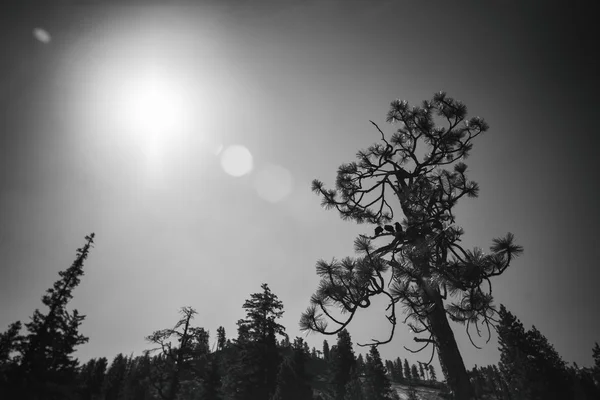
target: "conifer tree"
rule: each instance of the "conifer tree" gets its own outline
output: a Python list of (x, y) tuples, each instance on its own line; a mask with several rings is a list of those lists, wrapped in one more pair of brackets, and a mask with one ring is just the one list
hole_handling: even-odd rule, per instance
[(365, 374), (365, 362), (363, 357), (360, 353), (356, 359), (356, 372), (359, 377)]
[(365, 391), (363, 383), (361, 381), (357, 371), (353, 370), (351, 373), (350, 381), (346, 384), (344, 400), (368, 400), (364, 392)]
[(202, 382), (201, 386), (202, 390), (202, 398), (208, 400), (221, 400), (222, 398), (221, 388), (222, 382), (222, 378), (221, 373), (219, 369), (219, 363), (217, 357), (213, 355), (205, 372)]
[(306, 372), (305, 367), (307, 360), (307, 356), (304, 347), (303, 339), (299, 337), (295, 339), (293, 346), (292, 356), (282, 362), (280, 368), (277, 378), (277, 385), (275, 393), (272, 400), (312, 400), (312, 389), (309, 383), (309, 378)]
[(540, 398), (547, 399), (562, 399), (570, 397), (570, 386), (565, 363), (544, 336), (534, 326), (531, 330), (526, 332), (521, 322), (502, 305), (499, 313), (500, 323), (497, 328), (501, 353), (500, 368), (509, 388), (511, 397), (518, 399)]
[(412, 379), (412, 375), (410, 367), (408, 361), (408, 359), (405, 359), (404, 362), (404, 377), (407, 381), (411, 381)]
[(326, 361), (329, 361), (330, 349), (327, 340), (324, 340), (323, 343), (323, 356)]
[(125, 387), (125, 380), (128, 368), (128, 359), (121, 353), (116, 355), (106, 373), (102, 390), (103, 396), (106, 399), (118, 399), (123, 395)]
[[(149, 350), (149, 352), (160, 351), (160, 357), (156, 357), (154, 361), (153, 375), (151, 381), (159, 396), (165, 400), (174, 400), (179, 392), (183, 374), (191, 368), (191, 361), (195, 355), (206, 354), (208, 346), (208, 334), (204, 329), (192, 327), (190, 323), (197, 311), (191, 307), (183, 307), (180, 311), (182, 317), (173, 328), (156, 331), (145, 340), (159, 347)], [(177, 347), (172, 346), (171, 338), (175, 338), (177, 342)]]
[(50, 288), (42, 298), (42, 302), (48, 309), (46, 315), (36, 309), (31, 322), (25, 324), (28, 334), (18, 337), (16, 347), (19, 365), (14, 378), (18, 388), (18, 396), (33, 399), (57, 399), (72, 396), (76, 390), (73, 383), (76, 382), (78, 362), (73, 356), (76, 347), (87, 342), (88, 338), (78, 332), (80, 326), (85, 317), (76, 310), (69, 312), (67, 306), (73, 296), (72, 292), (84, 274), (83, 267), (93, 243), (94, 233), (85, 237), (86, 243), (82, 248), (77, 249), (77, 258), (68, 269), (59, 272), (60, 279)]
[(225, 348), (226, 344), (226, 339), (225, 328), (221, 325), (217, 330), (217, 350), (222, 350)]
[(399, 356), (394, 362), (394, 368), (396, 375), (396, 382), (401, 383), (404, 381), (404, 377), (402, 365), (402, 362)]
[(430, 364), (429, 367), (429, 371), (431, 378), (433, 381), (437, 381), (437, 378), (435, 370), (433, 366), (433, 365)]
[(18, 365), (13, 356), (18, 347), (20, 335), (19, 334), (22, 328), (21, 321), (17, 321), (10, 324), (6, 332), (0, 333), (0, 398), (9, 397), (15, 377), (16, 369)]
[(412, 364), (411, 367), (411, 374), (414, 381), (418, 381), (419, 379), (419, 373), (417, 368), (415, 364)]
[(277, 383), (277, 377), (281, 360), (276, 335), (287, 337), (284, 327), (276, 321), (283, 316), (283, 303), (271, 291), (267, 284), (261, 284), (263, 291), (259, 293), (251, 294), (251, 298), (245, 301), (243, 307), (246, 311), (246, 318), (238, 321), (238, 332), (243, 332), (244, 340), (237, 340), (236, 357), (231, 359), (228, 368), (228, 373), (223, 382), (224, 394), (232, 398), (264, 400), (268, 400), (274, 394)]
[(600, 388), (600, 347), (598, 343), (596, 342), (594, 347), (593, 350), (593, 355), (594, 365), (592, 368), (592, 374), (593, 378), (595, 381), (597, 386)]
[(366, 368), (365, 379), (365, 397), (369, 400), (386, 400), (390, 398), (392, 390), (390, 381), (386, 375), (386, 371), (383, 364), (378, 350), (376, 346), (371, 346), (370, 350), (366, 357), (365, 370)]
[(343, 330), (338, 333), (337, 344), (331, 349), (330, 356), (330, 382), (332, 385), (335, 400), (343, 400), (345, 396), (346, 386), (350, 380), (352, 371), (356, 368), (356, 361), (349, 332), (347, 330)]
[[(338, 170), (335, 189), (327, 189), (321, 181), (314, 179), (312, 190), (322, 198), (322, 205), (328, 209), (336, 209), (344, 220), (370, 224), (376, 228), (374, 234), (362, 234), (354, 242), (357, 258), (317, 262), (316, 269), (321, 281), (301, 319), (302, 328), (327, 334), (336, 334), (350, 323), (358, 310), (370, 307), (372, 296), (383, 296), (388, 304), (386, 316), (391, 325), (389, 338), (373, 341), (374, 345), (391, 342), (397, 323), (396, 304), (408, 312), (409, 325), (416, 334), (425, 333), (428, 337), (415, 337), (416, 341), (432, 346), (437, 352), (449, 385), (460, 399), (471, 399), (473, 395), (466, 369), (449, 320), (465, 324), (470, 339), (470, 329), (481, 332), (479, 324), (493, 326), (492, 277), (502, 274), (523, 249), (515, 243), (511, 232), (503, 238), (494, 239), (488, 255), (480, 249), (466, 250), (459, 243), (464, 231), (456, 224), (455, 207), (462, 197), (477, 197), (479, 190), (478, 183), (467, 180), (465, 160), (473, 146), (473, 140), (488, 129), (487, 123), (478, 117), (468, 119), (466, 106), (441, 92), (420, 106), (410, 107), (406, 101), (393, 101), (386, 121), (402, 125), (388, 140), (377, 124), (373, 124), (381, 136), (381, 141), (357, 153), (358, 161), (341, 165)], [(331, 314), (333, 307), (341, 308), (345, 315), (343, 319)], [(436, 117), (444, 121), (444, 126), (436, 126)], [(328, 321), (333, 321), (334, 327), (328, 329)]]

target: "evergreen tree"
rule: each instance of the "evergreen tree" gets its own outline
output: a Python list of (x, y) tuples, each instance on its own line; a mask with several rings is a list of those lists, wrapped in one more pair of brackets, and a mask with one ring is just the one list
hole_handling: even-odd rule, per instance
[(113, 360), (106, 373), (102, 390), (103, 396), (106, 399), (118, 399), (124, 394), (125, 386), (125, 380), (128, 368), (128, 359), (120, 352)]
[(297, 337), (294, 342), (292, 356), (282, 362), (280, 368), (277, 379), (277, 387), (272, 400), (312, 400), (312, 389), (309, 383), (309, 378), (305, 369), (305, 365), (308, 359), (302, 338)]
[(376, 346), (371, 346), (370, 350), (366, 357), (365, 391), (366, 397), (369, 400), (385, 400), (390, 398), (392, 389), (391, 388), (391, 384), (388, 378), (378, 350)]
[(423, 366), (424, 365), (420, 362), (418, 362), (419, 366), (419, 373), (422, 380), (425, 380), (425, 376)]
[(412, 379), (412, 375), (410, 367), (408, 361), (408, 359), (405, 359), (404, 362), (404, 377), (407, 381), (411, 381)]
[(600, 347), (598, 343), (596, 342), (594, 347), (593, 350), (593, 355), (594, 365), (591, 372), (597, 386), (600, 387)]
[(323, 342), (323, 356), (326, 361), (329, 361), (330, 351), (329, 345), (326, 339)]
[[(206, 354), (208, 350), (208, 333), (202, 328), (191, 327), (191, 321), (197, 312), (192, 307), (183, 307), (180, 311), (182, 317), (173, 328), (156, 331), (145, 339), (159, 347), (149, 350), (150, 352), (158, 350), (161, 352), (160, 357), (156, 357), (153, 364), (151, 381), (159, 396), (165, 400), (175, 400), (180, 389), (182, 378), (192, 367), (194, 356)], [(176, 338), (178, 347), (173, 347), (171, 343), (172, 336)]]
[(359, 354), (356, 360), (356, 372), (358, 376), (363, 376), (365, 373), (365, 362), (363, 357), (362, 354)]
[[(85, 237), (86, 243), (82, 248), (77, 249), (77, 258), (68, 269), (59, 272), (60, 279), (46, 293), (42, 298), (42, 302), (49, 309), (46, 315), (36, 309), (31, 322), (25, 324), (28, 334), (17, 338), (16, 349), (18, 353), (19, 366), (13, 381), (18, 387), (18, 396), (33, 399), (61, 399), (71, 397), (75, 394), (78, 360), (72, 357), (76, 347), (89, 340), (78, 332), (80, 326), (85, 317), (79, 314), (77, 310), (67, 311), (67, 305), (73, 296), (72, 291), (80, 283), (80, 279), (84, 274), (83, 267), (93, 243), (94, 233)], [(7, 337), (13, 344), (15, 339), (11, 335), (15, 328), (14, 324)]]
[(222, 400), (221, 389), (221, 381), (222, 377), (219, 369), (219, 365), (217, 357), (212, 357), (207, 368), (201, 384), (202, 392), (202, 399), (209, 400)]
[(350, 381), (346, 384), (345, 391), (344, 400), (368, 400), (364, 392), (364, 386), (360, 379), (359, 375), (357, 370), (352, 370)]
[(222, 350), (225, 348), (226, 344), (226, 337), (225, 328), (221, 325), (217, 330), (217, 350)]
[[(479, 117), (467, 119), (467, 106), (441, 92), (420, 106), (410, 107), (406, 101), (393, 100), (386, 120), (401, 127), (388, 139), (374, 122), (381, 140), (356, 154), (358, 161), (339, 166), (334, 190), (326, 188), (320, 180), (313, 180), (312, 190), (321, 197), (324, 207), (338, 211), (342, 219), (375, 226), (373, 235), (360, 235), (355, 241), (356, 258), (317, 262), (317, 273), (321, 278), (318, 288), (311, 298), (310, 305), (301, 318), (301, 328), (332, 335), (351, 321), (357, 311), (371, 305), (371, 297), (381, 296), (389, 300), (386, 317), (392, 325), (389, 336), (383, 340), (375, 340), (373, 344), (390, 343), (395, 332), (397, 304), (401, 304), (414, 319), (413, 331), (429, 335), (432, 339), (416, 338), (435, 348), (448, 382), (459, 398), (467, 400), (473, 397), (468, 375), (449, 320), (465, 324), (467, 331), (480, 322), (488, 327), (493, 324), (491, 317), (493, 313), (491, 278), (501, 274), (522, 251), (522, 247), (514, 244), (514, 235), (508, 233), (505, 238), (494, 239), (489, 255), (480, 249), (466, 250), (460, 245), (463, 229), (456, 225), (455, 208), (462, 197), (477, 197), (479, 190), (478, 183), (467, 180), (465, 159), (473, 147), (473, 140), (488, 129), (487, 123)], [(329, 307), (341, 308), (347, 315), (342, 321), (330, 318)], [(332, 319), (336, 326), (328, 332), (326, 319)], [(386, 286), (384, 276), (389, 274), (391, 283)], [(438, 117), (447, 126), (436, 126)]]
[(151, 375), (151, 359), (149, 354), (145, 353), (144, 355), (133, 358), (131, 360), (126, 379), (123, 399), (132, 400), (151, 400), (151, 390), (148, 381)]
[(394, 362), (395, 380), (396, 382), (401, 383), (404, 381), (404, 377), (402, 365), (402, 362), (399, 356), (397, 358)]
[(412, 364), (411, 369), (411, 374), (414, 381), (418, 381), (419, 379), (419, 373), (417, 368), (415, 364)]
[(337, 344), (330, 350), (330, 383), (332, 384), (335, 400), (343, 400), (345, 396), (346, 386), (350, 380), (351, 376), (351, 372), (356, 366), (356, 360), (354, 354), (350, 335), (347, 330), (344, 329), (338, 333)]
[(570, 384), (565, 363), (544, 336), (534, 326), (531, 330), (526, 332), (521, 322), (502, 305), (500, 311), (500, 324), (497, 328), (498, 332), (501, 356), (500, 368), (508, 384), (512, 397), (516, 399), (564, 399), (570, 396)]
[(22, 328), (21, 321), (17, 321), (10, 324), (8, 330), (0, 334), (0, 398), (7, 398), (11, 395), (10, 391), (18, 365), (17, 361), (14, 359), (13, 354), (18, 349), (19, 333)]
[(429, 367), (429, 371), (431, 378), (433, 381), (437, 381), (437, 378), (435, 370), (432, 364), (430, 364)]
[(238, 332), (243, 331), (246, 339), (238, 342), (236, 358), (230, 360), (228, 376), (223, 383), (225, 394), (230, 397), (243, 399), (268, 400), (275, 392), (281, 358), (277, 345), (276, 335), (287, 337), (284, 327), (276, 321), (283, 316), (283, 305), (276, 295), (272, 293), (267, 284), (261, 284), (263, 291), (259, 293), (251, 294), (251, 298), (245, 301), (243, 307), (246, 311), (246, 318), (238, 321)]

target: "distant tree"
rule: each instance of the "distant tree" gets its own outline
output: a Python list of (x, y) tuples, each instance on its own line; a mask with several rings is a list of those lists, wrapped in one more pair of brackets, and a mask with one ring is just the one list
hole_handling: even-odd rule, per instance
[(7, 398), (11, 395), (10, 390), (18, 365), (17, 361), (13, 358), (13, 354), (17, 351), (20, 336), (19, 336), (22, 326), (20, 321), (15, 322), (10, 324), (6, 332), (0, 333), (0, 398)]
[(148, 400), (152, 399), (151, 392), (151, 388), (148, 382), (151, 375), (151, 359), (149, 353), (144, 353), (146, 354), (133, 358), (131, 356), (125, 381), (125, 386), (123, 399), (132, 400)]
[(408, 359), (405, 359), (404, 362), (404, 378), (409, 381), (412, 379), (412, 375), (410, 366), (408, 362)]
[(399, 356), (394, 362), (395, 380), (395, 381), (400, 383), (404, 381), (404, 377), (402, 365), (402, 362)]
[(352, 369), (351, 374), (350, 381), (346, 384), (344, 400), (368, 400), (364, 392), (365, 391), (364, 386), (361, 380), (357, 369)]
[(356, 359), (356, 372), (358, 376), (360, 376), (364, 375), (365, 371), (365, 362), (363, 357), (360, 353)]
[[(437, 352), (449, 385), (461, 399), (471, 399), (473, 395), (467, 372), (449, 321), (466, 324), (467, 333), (478, 322), (490, 327), (494, 310), (492, 305), (491, 278), (503, 273), (514, 258), (522, 252), (522, 247), (514, 244), (514, 237), (510, 232), (505, 238), (494, 239), (489, 255), (480, 249), (466, 250), (459, 244), (464, 230), (455, 224), (455, 208), (461, 198), (478, 196), (479, 188), (476, 182), (468, 181), (465, 173), (467, 166), (461, 161), (469, 155), (474, 139), (488, 129), (487, 123), (479, 117), (467, 119), (467, 107), (441, 91), (420, 106), (410, 107), (406, 101), (392, 101), (387, 121), (401, 125), (389, 140), (374, 122), (382, 140), (357, 154), (358, 161), (341, 165), (338, 170), (335, 189), (326, 189), (321, 181), (313, 180), (312, 190), (322, 197), (322, 205), (328, 209), (336, 209), (343, 219), (377, 226), (374, 235), (360, 235), (355, 241), (356, 258), (345, 258), (340, 261), (317, 261), (317, 274), (322, 278), (308, 308), (301, 318), (302, 328), (328, 334), (335, 334), (348, 325), (357, 311), (371, 306), (371, 297), (383, 295), (388, 303), (388, 319), (392, 326), (389, 337), (384, 341), (375, 340), (374, 344), (390, 343), (397, 323), (396, 306), (399, 302), (409, 314), (410, 326), (416, 334), (427, 333), (427, 337), (415, 337), (416, 341), (426, 344), (419, 351), (431, 344)], [(347, 316), (342, 321), (331, 314), (331, 307), (341, 308)], [(326, 320), (336, 323), (335, 329), (328, 330)], [(444, 121), (444, 126), (436, 126), (436, 117)], [(385, 283), (387, 273), (391, 275), (389, 285)]]
[(0, 333), (0, 369), (6, 366), (13, 361), (11, 359), (12, 354), (17, 350), (19, 335), (22, 328), (22, 325), (20, 321), (15, 322), (10, 324), (6, 332)]
[(337, 343), (330, 353), (330, 383), (332, 384), (335, 400), (344, 400), (346, 387), (351, 377), (351, 373), (356, 366), (356, 360), (354, 354), (350, 335), (347, 330), (343, 330), (338, 333)]
[(497, 328), (501, 353), (500, 368), (509, 388), (511, 397), (518, 399), (538, 398), (543, 399), (561, 399), (568, 398), (570, 385), (567, 376), (566, 365), (550, 343), (534, 326), (531, 330), (526, 332), (521, 322), (501, 304), (500, 314), (500, 323)]
[(598, 343), (596, 342), (594, 347), (593, 350), (593, 355), (594, 365), (591, 372), (596, 384), (599, 388), (600, 386), (600, 347)]
[(433, 366), (433, 365), (430, 364), (429, 367), (429, 371), (431, 378), (433, 381), (437, 381), (437, 378), (435, 370)]
[(280, 368), (277, 379), (277, 386), (272, 400), (312, 400), (312, 389), (309, 383), (309, 378), (305, 369), (305, 365), (308, 359), (304, 346), (304, 341), (299, 337), (295, 339), (293, 346), (292, 356), (282, 362)]
[(330, 351), (329, 345), (326, 339), (325, 341), (324, 339), (323, 344), (323, 356), (326, 361), (330, 360), (329, 359)]
[(128, 360), (121, 352), (120, 354), (116, 355), (107, 371), (103, 384), (102, 392), (105, 399), (117, 399), (123, 395), (125, 387), (125, 382), (128, 366)]
[[(49, 309), (46, 315), (36, 309), (30, 323), (25, 324), (28, 334), (16, 338), (16, 349), (10, 348), (17, 351), (18, 369), (11, 378), (18, 388), (18, 396), (34, 399), (60, 399), (72, 397), (75, 393), (78, 362), (73, 356), (76, 347), (87, 342), (88, 338), (78, 332), (80, 326), (85, 317), (79, 314), (77, 310), (67, 311), (67, 305), (73, 296), (72, 291), (80, 283), (80, 279), (84, 274), (83, 268), (84, 262), (87, 258), (95, 235), (93, 233), (85, 237), (86, 243), (82, 248), (77, 249), (77, 258), (68, 269), (59, 272), (60, 279), (54, 283), (53, 287), (47, 290), (42, 299), (43, 304)], [(18, 325), (12, 325), (5, 340), (14, 345), (15, 339), (12, 335)]]
[(222, 350), (225, 348), (226, 344), (226, 337), (225, 328), (221, 325), (217, 330), (217, 350)]
[(386, 370), (383, 364), (378, 350), (376, 346), (371, 346), (370, 351), (366, 356), (365, 391), (365, 397), (369, 400), (386, 400), (390, 398), (392, 390), (390, 381), (386, 375)]
[(268, 400), (275, 392), (281, 358), (278, 347), (277, 335), (287, 337), (284, 327), (276, 321), (283, 316), (283, 303), (271, 291), (267, 284), (261, 284), (262, 292), (251, 294), (250, 299), (246, 300), (243, 307), (246, 311), (246, 318), (238, 321), (238, 332), (245, 332), (246, 339), (237, 343), (237, 353), (230, 361), (227, 367), (228, 372), (223, 381), (223, 389), (226, 397), (245, 399)]
[(90, 400), (99, 399), (101, 396), (108, 363), (106, 357), (96, 359), (94, 358), (90, 360), (80, 368), (78, 380), (79, 384), (79, 391), (78, 396), (80, 400)]
[(315, 347), (312, 347), (310, 354), (312, 358), (318, 358), (317, 351)]
[(418, 381), (419, 379), (419, 373), (417, 368), (415, 364), (412, 364), (411, 367), (411, 373), (413, 380)]
[(221, 400), (222, 398), (221, 388), (222, 384), (222, 378), (221, 373), (219, 369), (219, 365), (217, 357), (212, 357), (207, 368), (204, 376), (203, 377), (201, 386), (202, 390), (202, 399), (211, 400)]
[(419, 368), (419, 372), (421, 379), (425, 380), (425, 376), (423, 366), (424, 365), (420, 362), (418, 362)]
[[(203, 328), (195, 328), (191, 326), (191, 321), (197, 312), (191, 307), (183, 307), (180, 311), (182, 317), (173, 328), (156, 331), (145, 340), (159, 347), (149, 350), (149, 352), (160, 351), (160, 357), (155, 359), (151, 383), (162, 400), (175, 400), (179, 392), (183, 374), (192, 367), (190, 363), (196, 353), (206, 354), (208, 346), (208, 337)], [(171, 341), (175, 337), (178, 346), (174, 347)]]

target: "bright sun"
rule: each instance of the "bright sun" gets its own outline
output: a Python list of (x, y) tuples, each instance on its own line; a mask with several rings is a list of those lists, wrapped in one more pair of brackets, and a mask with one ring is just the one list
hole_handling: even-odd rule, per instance
[(173, 78), (164, 73), (153, 71), (131, 76), (119, 89), (119, 111), (122, 128), (133, 137), (135, 143), (148, 158), (155, 158), (164, 152), (175, 141), (179, 140), (188, 123), (189, 114), (187, 110), (189, 105), (184, 96), (185, 92)]

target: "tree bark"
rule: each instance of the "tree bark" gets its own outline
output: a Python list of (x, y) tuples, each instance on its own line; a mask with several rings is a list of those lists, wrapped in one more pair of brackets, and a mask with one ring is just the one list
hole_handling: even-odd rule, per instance
[(428, 320), (438, 349), (439, 360), (446, 376), (448, 386), (453, 392), (455, 400), (471, 400), (476, 398), (474, 393), (461, 355), (453, 332), (449, 324), (440, 294), (436, 293), (434, 296), (435, 306), (428, 316)]

